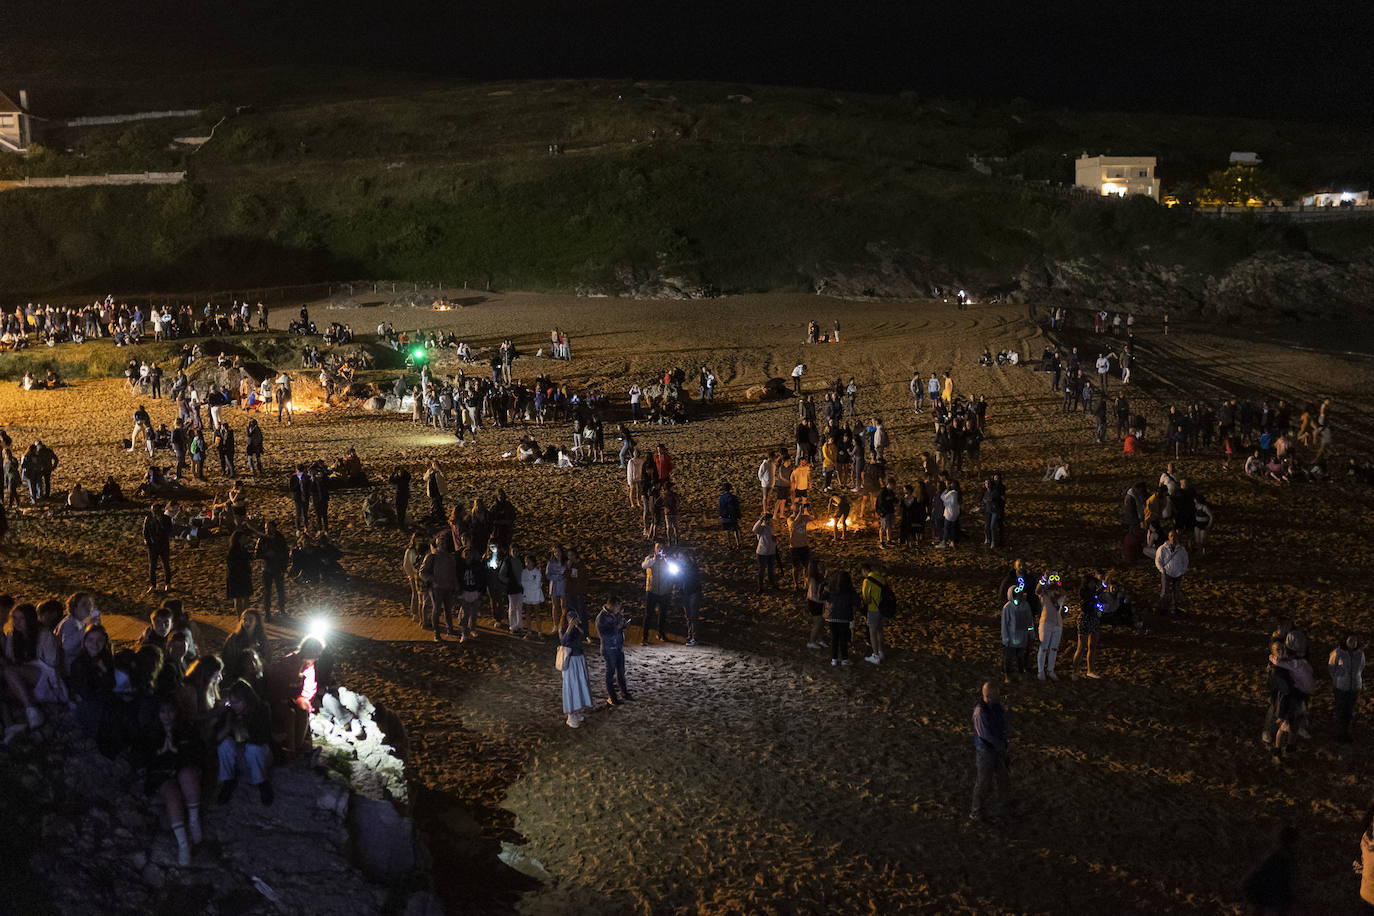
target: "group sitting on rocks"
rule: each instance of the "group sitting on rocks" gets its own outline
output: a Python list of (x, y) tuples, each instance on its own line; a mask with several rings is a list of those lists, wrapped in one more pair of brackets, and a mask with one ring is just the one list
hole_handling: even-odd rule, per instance
[(213, 785), (217, 804), (229, 804), (240, 781), (255, 787), (261, 804), (272, 804), (271, 765), (292, 760), (311, 749), (311, 713), (336, 701), (332, 656), (321, 637), (308, 636), (285, 657), (273, 660), (258, 611), (246, 609), (218, 655), (198, 650), (194, 627), (180, 600), (169, 599), (156, 609), (137, 644), (112, 647), (93, 594), (81, 591), (62, 602), (48, 599), (37, 606), (0, 595), (0, 615), (5, 621), (0, 658), (0, 707), (6, 745), (25, 737), (42, 742), (46, 727), (73, 727), (88, 735), (107, 758), (126, 757), (140, 776), (143, 795), (165, 808), (181, 866), (190, 865), (194, 847), (204, 840), (201, 813), (204, 789)]

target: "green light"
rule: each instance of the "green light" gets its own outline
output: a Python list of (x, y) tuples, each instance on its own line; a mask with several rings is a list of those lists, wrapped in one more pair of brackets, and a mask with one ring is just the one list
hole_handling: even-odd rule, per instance
[(413, 359), (417, 361), (424, 361), (427, 357), (427, 353), (425, 347), (417, 347), (412, 352)]

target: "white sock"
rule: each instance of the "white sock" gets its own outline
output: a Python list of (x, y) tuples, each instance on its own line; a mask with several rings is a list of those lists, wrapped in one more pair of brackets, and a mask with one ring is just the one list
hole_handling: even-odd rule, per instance
[(197, 844), (201, 843), (203, 838), (200, 820), (200, 808), (199, 804), (190, 804), (187, 806), (189, 835), (192, 843)]
[(172, 829), (178, 845), (179, 850), (185, 850), (189, 851), (190, 847), (188, 840), (186, 826), (182, 823), (172, 824)]

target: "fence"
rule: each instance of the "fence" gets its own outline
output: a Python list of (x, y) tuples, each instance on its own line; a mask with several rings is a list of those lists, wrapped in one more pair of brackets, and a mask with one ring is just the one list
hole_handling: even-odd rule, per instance
[(1374, 206), (1318, 207), (1288, 206), (1246, 207), (1236, 206), (1224, 206), (1222, 207), (1197, 207), (1190, 210), (1198, 215), (1216, 218), (1244, 218), (1263, 219), (1284, 218), (1292, 221), (1305, 222), (1350, 219), (1374, 216)]
[(71, 188), (97, 186), (164, 185), (181, 184), (185, 179), (186, 171), (177, 172), (152, 172), (125, 174), (86, 175), (43, 178), (26, 178), (19, 180), (0, 181), (0, 191), (23, 189), (58, 188)]

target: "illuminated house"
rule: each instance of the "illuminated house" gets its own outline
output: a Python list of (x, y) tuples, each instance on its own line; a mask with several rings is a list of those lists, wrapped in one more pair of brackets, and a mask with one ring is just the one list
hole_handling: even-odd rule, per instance
[(30, 133), (29, 116), (22, 104), (27, 102), (26, 93), (21, 91), (20, 96), (21, 105), (17, 105), (4, 94), (0, 92), (0, 151), (22, 153), (26, 151), (30, 142)]
[(1369, 191), (1319, 191), (1302, 197), (1302, 207), (1365, 207), (1370, 206)]
[(1089, 156), (1085, 153), (1076, 162), (1076, 187), (1091, 189), (1105, 196), (1146, 195), (1159, 202), (1159, 185), (1155, 177), (1156, 157), (1137, 157)]

